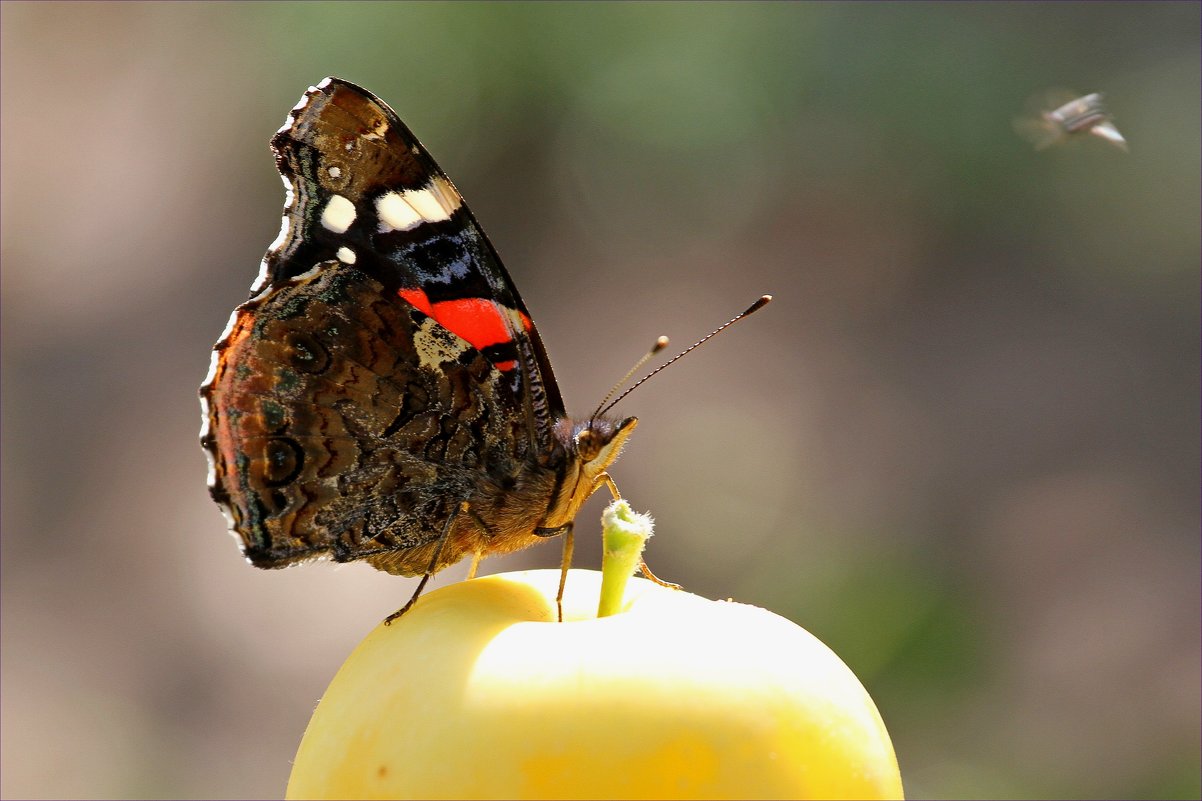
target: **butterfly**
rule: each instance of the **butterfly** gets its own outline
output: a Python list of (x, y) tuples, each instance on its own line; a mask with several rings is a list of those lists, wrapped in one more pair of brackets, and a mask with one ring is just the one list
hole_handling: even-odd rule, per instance
[(603, 486), (619, 497), (607, 471), (636, 427), (637, 418), (568, 417), (538, 330), (503, 264), (455, 186), (392, 109), (369, 91), (332, 76), (308, 90), (270, 142), (287, 194), (280, 234), (268, 249), (247, 301), (238, 306), (212, 352), (210, 370), (200, 390), (203, 418), (201, 442), (209, 460), (209, 493), (224, 511), (246, 558), (257, 568), (279, 568), (325, 556), (339, 562), (363, 561), (390, 574), (424, 577), (413, 596), (389, 621), (411, 608), (430, 576), (470, 555), (473, 575), (480, 558), (520, 550), (548, 537), (564, 534), (563, 581), (571, 561), (573, 521), (584, 501)]

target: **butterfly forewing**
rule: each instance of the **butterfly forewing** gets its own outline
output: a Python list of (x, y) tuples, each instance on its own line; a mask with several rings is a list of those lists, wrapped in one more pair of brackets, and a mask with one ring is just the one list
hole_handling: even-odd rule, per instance
[(274, 284), (305, 272), (320, 260), (335, 259), (354, 265), (470, 343), (509, 376), (515, 394), (529, 399), (540, 436), (564, 410), (545, 350), (521, 298), (498, 256), (454, 185), (412, 133), (386, 104), (364, 89), (330, 77), (310, 90), (272, 141), (278, 167), (290, 189), (281, 244), (264, 258), (263, 280)]

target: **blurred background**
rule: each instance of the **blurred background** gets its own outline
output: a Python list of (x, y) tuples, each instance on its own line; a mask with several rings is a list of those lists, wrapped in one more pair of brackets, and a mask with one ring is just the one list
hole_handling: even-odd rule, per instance
[[(546, 340), (570, 410), (584, 414), (660, 333), (682, 347), (769, 291), (777, 302), (640, 389), (619, 408), (643, 422), (613, 473), (625, 496), (659, 523), (647, 557), (656, 572), (700, 594), (766, 606), (808, 628), (841, 655), (869, 688), (891, 732), (910, 798), (1200, 797), (1199, 509), (1200, 7), (1197, 3), (1019, 4), (82, 4), (0, 3), (3, 358), (2, 760), (4, 797), (280, 797), (312, 706), (353, 645), (411, 594), (414, 584), (356, 564), (261, 572), (245, 564), (206, 490), (197, 391), (215, 342), (277, 231), (284, 196), (266, 143), (308, 86), (331, 73), (360, 83), (390, 103), (452, 176), (503, 256)], [(1052, 87), (1105, 92), (1131, 154), (1092, 139), (1037, 153), (1010, 126), (1030, 97)], [(484, 573), (559, 565), (559, 541), (483, 565)], [(578, 567), (599, 566), (598, 496), (578, 519)], [(463, 578), (460, 565), (437, 577), (435, 587)]]

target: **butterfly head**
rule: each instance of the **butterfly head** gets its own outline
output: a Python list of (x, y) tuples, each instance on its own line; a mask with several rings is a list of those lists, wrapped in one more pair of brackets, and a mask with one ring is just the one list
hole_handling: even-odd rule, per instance
[(594, 477), (602, 471), (617, 458), (626, 440), (637, 425), (637, 418), (631, 417), (618, 421), (602, 417), (594, 417), (582, 422), (564, 421), (569, 425), (571, 444), (570, 451), (586, 472), (595, 470)]
[(560, 419), (555, 428), (555, 436), (562, 459), (558, 468), (560, 472), (559, 493), (542, 525), (551, 528), (561, 526), (573, 520), (580, 507), (599, 485), (606, 470), (618, 457), (626, 441), (638, 423), (637, 417), (630, 417), (620, 420), (594, 415), (584, 420)]

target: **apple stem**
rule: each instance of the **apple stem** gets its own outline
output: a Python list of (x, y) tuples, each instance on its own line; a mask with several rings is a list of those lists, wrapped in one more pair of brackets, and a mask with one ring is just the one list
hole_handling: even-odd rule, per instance
[(620, 612), (627, 582), (640, 563), (640, 559), (647, 540), (652, 535), (653, 523), (649, 515), (634, 512), (625, 500), (612, 501), (602, 514), (603, 537), (602, 580), (597, 617), (606, 617)]

